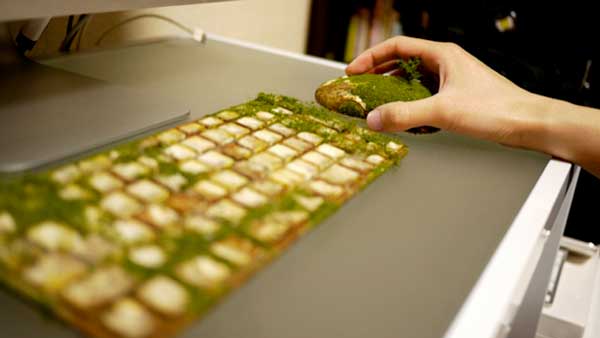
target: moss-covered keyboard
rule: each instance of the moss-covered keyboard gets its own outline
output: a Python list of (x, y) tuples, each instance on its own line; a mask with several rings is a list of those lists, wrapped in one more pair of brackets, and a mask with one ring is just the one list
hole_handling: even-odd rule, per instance
[(91, 336), (136, 338), (173, 336), (187, 324), (198, 318), (225, 295), (280, 252), (300, 235), (336, 210), (345, 201), (407, 154), (406, 149), (396, 138), (371, 132), (323, 108), (278, 95), (260, 94), (257, 99), (177, 127), (47, 171), (0, 178), (0, 280), (17, 294), (37, 304)]

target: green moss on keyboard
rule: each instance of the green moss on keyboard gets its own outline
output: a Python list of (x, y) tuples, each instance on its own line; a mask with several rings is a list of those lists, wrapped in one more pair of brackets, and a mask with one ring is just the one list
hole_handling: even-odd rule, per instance
[(255, 100), (223, 110), (186, 124), (44, 172), (0, 179), (0, 280), (19, 295), (41, 306), (93, 337), (166, 337), (176, 333), (192, 320), (198, 318), (258, 269), (276, 256), (302, 234), (331, 214), (367, 184), (400, 160), (408, 151), (396, 137), (370, 132), (345, 118), (314, 104), (275, 94), (260, 94)]
[[(365, 118), (370, 111), (384, 104), (399, 101), (411, 101), (431, 97), (431, 91), (420, 82), (421, 74), (418, 70), (419, 59), (410, 59), (406, 61), (400, 60), (399, 65), (403, 75), (390, 76), (377, 74), (365, 74), (350, 76), (346, 76), (325, 82), (315, 92), (315, 100), (327, 108), (345, 115), (354, 117)], [(429, 133), (439, 130), (436, 128), (424, 126), (423, 127), (413, 128), (407, 131), (415, 133)]]

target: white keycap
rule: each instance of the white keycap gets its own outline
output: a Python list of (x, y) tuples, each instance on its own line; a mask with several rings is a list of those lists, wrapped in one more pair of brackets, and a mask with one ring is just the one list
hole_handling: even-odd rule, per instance
[(225, 121), (230, 121), (235, 119), (239, 117), (239, 115), (237, 112), (231, 111), (223, 111), (219, 113), (218, 112), (217, 117)]
[(235, 123), (226, 123), (228, 124), (221, 125), (219, 128), (234, 136), (236, 139), (241, 137), (250, 133), (250, 130)]
[(215, 127), (223, 123), (223, 122), (221, 119), (212, 116), (206, 117), (197, 122), (209, 128)]
[(183, 162), (179, 164), (179, 169), (184, 172), (192, 175), (196, 175), (209, 172), (211, 170), (210, 167), (197, 160), (193, 159), (192, 160), (188, 160)]
[(275, 144), (275, 143), (280, 141), (283, 137), (280, 135), (274, 132), (264, 129), (257, 131), (252, 134), (255, 137), (264, 141), (270, 145)]
[(321, 144), (321, 145), (317, 147), (317, 151), (327, 156), (336, 160), (340, 159), (346, 155), (345, 151), (334, 146), (326, 143), (327, 144)]
[(231, 170), (223, 170), (211, 176), (211, 180), (224, 187), (230, 191), (235, 191), (243, 186), (248, 183), (248, 179), (245, 177)]
[(215, 148), (216, 146), (214, 143), (203, 138), (198, 136), (193, 136), (183, 141), (182, 144), (193, 149), (199, 153), (203, 153), (208, 150)]
[(135, 300), (131, 298), (126, 298), (120, 300), (111, 306), (109, 310), (101, 316), (102, 323), (108, 328), (120, 336), (126, 338), (143, 338), (148, 336), (153, 332), (155, 325), (151, 313)]
[(207, 139), (216, 143), (217, 144), (222, 145), (233, 142), (234, 141), (234, 137), (229, 133), (221, 129), (210, 129), (202, 132), (201, 135), (202, 136)]
[(127, 244), (131, 244), (150, 241), (155, 238), (155, 234), (153, 230), (146, 224), (136, 220), (116, 220), (113, 224), (113, 228), (114, 228), (119, 238)]
[(148, 174), (150, 171), (148, 167), (141, 164), (137, 162), (130, 162), (126, 163), (121, 163), (117, 164), (112, 167), (112, 171), (122, 178), (126, 180), (133, 180), (141, 176)]
[(140, 266), (147, 268), (157, 268), (163, 265), (166, 260), (166, 256), (162, 248), (156, 245), (145, 245), (140, 247), (131, 248), (128, 255), (129, 260), (134, 263)]
[(300, 159), (296, 159), (288, 164), (286, 167), (290, 170), (296, 173), (301, 175), (306, 181), (310, 179), (318, 174), (318, 168), (314, 165)]
[(340, 160), (340, 164), (363, 173), (367, 173), (368, 172), (373, 168), (372, 164), (371, 164), (359, 159), (351, 157), (346, 157)]
[(268, 151), (274, 154), (280, 158), (285, 161), (291, 160), (293, 158), (298, 155), (298, 152), (292, 148), (289, 147), (281, 144), (276, 144), (269, 148)]
[(120, 192), (113, 192), (108, 195), (101, 200), (100, 205), (102, 208), (117, 216), (126, 218), (138, 213), (142, 210), (141, 204), (127, 194)]
[(268, 202), (267, 198), (263, 195), (250, 188), (246, 187), (237, 192), (232, 195), (232, 199), (236, 202), (247, 207), (252, 208), (256, 208), (262, 206)]
[(235, 224), (239, 223), (247, 213), (246, 209), (243, 208), (238, 205), (227, 199), (224, 199), (217, 202), (208, 208), (206, 212), (206, 215), (212, 218), (223, 219)]
[(235, 163), (233, 159), (216, 151), (209, 151), (199, 156), (197, 159), (215, 169), (220, 169), (224, 168), (229, 167)]
[(262, 111), (260, 111), (256, 113), (256, 117), (261, 120), (266, 121), (272, 120), (272, 119), (276, 116), (268, 112)]
[(214, 288), (226, 280), (231, 274), (231, 272), (227, 265), (223, 264), (208, 256), (203, 255), (194, 258), (181, 264), (177, 267), (177, 276), (187, 283), (197, 286), (207, 288)]
[(313, 133), (307, 132), (301, 132), (296, 136), (299, 138), (314, 145), (319, 145), (323, 140), (323, 138)]
[(170, 208), (166, 206), (158, 204), (152, 204), (147, 207), (146, 213), (149, 221), (150, 221), (155, 225), (159, 227), (165, 227), (170, 226), (174, 224), (179, 220), (179, 216), (177, 212)]
[(204, 129), (204, 127), (197, 123), (193, 122), (178, 127), (178, 129), (184, 132), (185, 134), (190, 135), (197, 133)]
[(308, 184), (309, 188), (315, 193), (327, 197), (335, 198), (341, 196), (344, 190), (339, 186), (330, 184), (326, 182), (319, 180), (314, 181), (310, 181)]
[(318, 152), (314, 151), (310, 151), (302, 156), (301, 159), (314, 165), (321, 170), (325, 169), (327, 167), (333, 163), (332, 159)]
[(169, 193), (166, 189), (151, 181), (146, 179), (135, 182), (127, 187), (127, 191), (133, 196), (146, 202), (152, 202), (159, 203), (165, 200), (169, 197)]
[(164, 315), (171, 316), (177, 316), (185, 313), (187, 307), (189, 302), (189, 296), (185, 288), (172, 278), (164, 275), (160, 275), (154, 277), (147, 281), (138, 289), (137, 294), (142, 301), (153, 309)]
[(210, 236), (214, 234), (220, 229), (220, 225), (215, 221), (201, 215), (191, 215), (186, 218), (184, 223), (184, 227), (189, 230), (196, 232), (202, 235)]
[(276, 123), (269, 126), (269, 129), (282, 135), (286, 137), (288, 137), (293, 135), (297, 132), (295, 130), (285, 126), (280, 123)]
[(194, 185), (193, 190), (209, 201), (219, 199), (227, 195), (227, 190), (223, 187), (212, 182), (207, 180), (203, 180), (198, 182)]
[(237, 123), (253, 130), (256, 130), (263, 127), (264, 126), (264, 122), (253, 117), (248, 117), (246, 116), (236, 120)]
[(368, 162), (375, 165), (378, 165), (384, 162), (385, 160), (385, 158), (379, 155), (375, 154), (368, 156), (366, 160)]
[(78, 179), (81, 175), (81, 170), (77, 166), (73, 165), (68, 165), (51, 172), (51, 179), (57, 183), (62, 184), (67, 184), (72, 182)]
[(250, 136), (245, 136), (238, 140), (237, 143), (244, 147), (249, 149), (255, 152), (259, 152), (267, 148), (269, 144), (263, 140), (260, 139), (256, 137), (249, 135)]
[(157, 136), (157, 139), (163, 144), (168, 145), (176, 143), (182, 140), (186, 137), (185, 133), (175, 129), (171, 129), (161, 133)]
[(12, 215), (7, 212), (0, 212), (0, 234), (6, 233), (13, 233), (16, 229), (16, 223)]
[(84, 309), (99, 306), (105, 304), (114, 300), (130, 291), (134, 285), (134, 279), (122, 268), (115, 265), (102, 267), (97, 269), (91, 274), (71, 284), (61, 291), (67, 301), (76, 307)]
[(331, 183), (338, 184), (347, 184), (355, 182), (359, 178), (359, 174), (352, 170), (337, 164), (334, 164), (321, 173), (321, 177), (327, 181)]
[(272, 171), (282, 166), (283, 164), (283, 160), (277, 156), (271, 153), (267, 152), (262, 152), (250, 158), (249, 162), (257, 163), (265, 167), (270, 171)]

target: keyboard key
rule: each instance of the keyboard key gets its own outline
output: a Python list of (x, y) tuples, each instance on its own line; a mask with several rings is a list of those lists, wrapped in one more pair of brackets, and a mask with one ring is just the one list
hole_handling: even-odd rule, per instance
[(264, 126), (264, 122), (255, 118), (251, 117), (243, 117), (235, 121), (237, 122), (237, 123), (250, 129), (255, 130), (262, 128)]
[(197, 133), (203, 130), (204, 128), (204, 126), (194, 122), (179, 126), (178, 129), (188, 135), (192, 135)]
[(198, 121), (198, 122), (208, 128), (212, 128), (222, 124), (223, 122), (224, 121), (216, 117), (208, 116), (210, 117), (206, 117)]
[(228, 124), (221, 125), (219, 128), (232, 135), (236, 139), (241, 137), (250, 133), (250, 130), (235, 123), (226, 123)]
[(359, 174), (352, 170), (337, 164), (333, 164), (320, 175), (323, 179), (331, 183), (336, 184), (343, 185), (352, 183), (356, 181), (360, 177)]
[(236, 202), (244, 206), (251, 208), (256, 208), (264, 205), (268, 202), (267, 198), (263, 195), (250, 188), (246, 187), (237, 192), (232, 195), (232, 199)]
[(137, 162), (130, 162), (126, 163), (120, 163), (113, 166), (112, 171), (119, 176), (124, 179), (130, 181), (150, 173), (150, 169), (148, 167), (141, 164)]
[(256, 117), (261, 120), (266, 121), (270, 121), (274, 119), (275, 117), (276, 116), (268, 112), (262, 111), (260, 111), (256, 113)]
[(63, 290), (63, 296), (70, 304), (78, 308), (85, 309), (99, 306), (110, 302), (129, 292), (134, 287), (134, 279), (122, 268), (116, 265), (112, 265), (97, 269), (89, 275), (71, 284)]
[(299, 138), (295, 137), (291, 137), (291, 138), (286, 139), (282, 142), (287, 146), (288, 146), (300, 152), (305, 152), (313, 148), (313, 145)]
[(211, 180), (224, 187), (229, 191), (233, 191), (237, 190), (243, 186), (248, 183), (248, 179), (245, 177), (231, 170), (225, 170), (217, 173), (211, 176)]
[(288, 137), (293, 135), (297, 132), (293, 129), (289, 128), (285, 126), (280, 123), (276, 123), (271, 125), (267, 128), (272, 131), (276, 132), (286, 137)]
[(317, 151), (327, 156), (336, 160), (340, 159), (346, 155), (345, 151), (334, 146), (326, 143), (327, 144), (321, 144), (321, 145), (317, 147)]
[(177, 269), (177, 276), (182, 280), (188, 284), (204, 288), (211, 289), (217, 287), (230, 277), (231, 273), (230, 269), (225, 264), (221, 263), (210, 257), (205, 255), (201, 255), (194, 258), (179, 265)]
[(206, 215), (212, 218), (222, 219), (227, 221), (235, 225), (241, 221), (246, 214), (246, 210), (238, 205), (227, 199), (222, 199), (207, 209)]
[(215, 234), (220, 228), (219, 223), (215, 221), (201, 215), (189, 215), (186, 219), (184, 224), (185, 228), (189, 230), (205, 236), (211, 236)]
[(214, 142), (219, 145), (223, 145), (234, 141), (234, 137), (229, 133), (221, 129), (210, 129), (201, 133), (202, 136), (207, 139)]
[(135, 214), (140, 212), (142, 209), (142, 205), (137, 201), (128, 195), (124, 193), (120, 192), (113, 192), (108, 195), (101, 200), (100, 205), (101, 207), (116, 216), (119, 217), (127, 218)]
[(246, 136), (238, 140), (238, 144), (256, 153), (265, 150), (269, 145), (270, 144), (254, 136)]
[(332, 159), (326, 156), (321, 153), (314, 151), (310, 151), (302, 156), (301, 159), (316, 166), (319, 170), (323, 170), (324, 169), (333, 163)]
[(283, 137), (280, 135), (274, 132), (267, 130), (263, 129), (253, 133), (253, 136), (264, 141), (265, 142), (270, 145), (272, 145), (280, 141)]
[(179, 316), (185, 313), (189, 303), (190, 299), (189, 295), (183, 286), (173, 279), (165, 275), (159, 275), (145, 282), (138, 290), (137, 294), (140, 299), (152, 309), (162, 314), (170, 317)]
[(154, 329), (154, 320), (150, 312), (146, 309), (137, 301), (131, 298), (124, 298), (115, 303), (108, 311), (101, 316), (101, 319), (104, 325), (117, 334), (126, 338), (137, 338), (146, 337), (151, 334)]
[(123, 220), (117, 219), (113, 224), (113, 228), (115, 229), (118, 236), (124, 243), (128, 244), (132, 244), (144, 242), (148, 242), (154, 240), (155, 234), (153, 230), (146, 224), (136, 220)]
[(168, 145), (173, 144), (185, 139), (186, 135), (186, 134), (180, 131), (175, 129), (171, 129), (161, 133), (157, 136), (157, 138), (161, 144)]
[(127, 191), (133, 196), (137, 198), (146, 202), (150, 202), (159, 203), (167, 199), (170, 193), (164, 188), (149, 180), (145, 179), (144, 180), (138, 181), (128, 186)]
[(313, 133), (309, 132), (302, 132), (298, 133), (297, 137), (305, 141), (314, 145), (318, 145), (323, 142), (323, 138)]
[(203, 153), (208, 150), (212, 149), (216, 147), (215, 143), (212, 142), (205, 139), (201, 137), (195, 136), (188, 138), (180, 143), (194, 150), (199, 153)]
[(216, 170), (232, 166), (234, 162), (232, 158), (222, 154), (216, 151), (210, 151), (203, 154), (198, 157), (198, 160), (206, 164), (212, 168)]
[(193, 175), (197, 175), (209, 172), (212, 169), (207, 165), (197, 160), (193, 159), (192, 160), (188, 160), (181, 163), (179, 165), (180, 170), (185, 173)]
[(251, 261), (257, 250), (254, 245), (250, 242), (241, 238), (233, 236), (215, 243), (211, 246), (210, 251), (216, 256), (232, 263), (238, 266), (245, 266), (251, 263)]
[(158, 246), (154, 245), (144, 245), (146, 246), (135, 247), (130, 249), (128, 257), (130, 261), (139, 266), (150, 269), (157, 268), (163, 265), (167, 259), (165, 254), (162, 248)]
[(274, 154), (280, 158), (285, 161), (288, 161), (298, 155), (298, 152), (292, 148), (289, 147), (281, 144), (277, 144), (267, 149), (270, 153)]
[(227, 195), (227, 190), (223, 187), (212, 182), (207, 180), (197, 182), (194, 186), (192, 190), (199, 194), (204, 198), (210, 201), (218, 200), (218, 199), (222, 198)]
[(217, 116), (217, 117), (225, 121), (230, 121), (234, 120), (239, 117), (239, 114), (237, 112), (231, 111), (223, 111), (215, 115)]

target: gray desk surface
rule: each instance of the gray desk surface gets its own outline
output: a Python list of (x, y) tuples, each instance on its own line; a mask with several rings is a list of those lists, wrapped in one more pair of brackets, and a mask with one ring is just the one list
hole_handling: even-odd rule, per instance
[[(246, 285), (232, 294), (203, 320), (183, 333), (183, 337), (255, 337), (259, 338), (332, 337), (439, 337), (443, 335), (541, 173), (548, 160), (545, 156), (472, 140), (442, 132), (431, 136), (403, 136), (411, 151), (399, 167), (387, 173), (296, 244), (279, 259), (259, 273)], [(130, 85), (157, 95), (164, 95), (189, 105), (193, 115), (198, 116), (253, 98), (260, 91), (278, 92), (310, 101), (317, 84), (340, 74), (339, 70), (214, 41), (202, 46), (186, 41), (167, 41), (123, 49), (86, 54), (48, 61), (52, 65), (116, 83)], [(0, 295), (0, 322), (12, 338), (43, 336), (49, 338), (75, 336), (73, 332), (35, 319), (27, 307), (15, 305), (12, 298)]]

